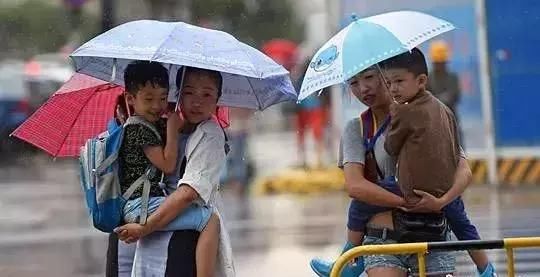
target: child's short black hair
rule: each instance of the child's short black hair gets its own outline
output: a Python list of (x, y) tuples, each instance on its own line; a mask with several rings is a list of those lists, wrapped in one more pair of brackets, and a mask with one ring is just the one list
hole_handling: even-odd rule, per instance
[(417, 76), (423, 74), (428, 75), (428, 70), (426, 60), (424, 54), (417, 48), (413, 48), (412, 50), (388, 59), (380, 63), (384, 69), (405, 69), (410, 72)]
[[(207, 75), (215, 81), (217, 89), (218, 89), (218, 99), (221, 97), (222, 93), (222, 87), (223, 79), (221, 73), (217, 71), (186, 66), (185, 69), (185, 75), (193, 73), (196, 74), (205, 74)], [(180, 86), (182, 82), (182, 74), (183, 68), (180, 68), (177, 73), (176, 80), (176, 85), (178, 90), (182, 90)]]
[(157, 87), (161, 87), (169, 90), (169, 81), (168, 70), (164, 66), (157, 62), (143, 61), (134, 61), (129, 64), (126, 68), (124, 74), (124, 78), (125, 88), (128, 93), (134, 95), (143, 87), (149, 82), (152, 86)]

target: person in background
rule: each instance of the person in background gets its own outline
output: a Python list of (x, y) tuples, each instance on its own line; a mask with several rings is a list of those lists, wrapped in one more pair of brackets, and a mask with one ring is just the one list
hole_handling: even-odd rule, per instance
[(227, 156), (226, 171), (224, 172), (223, 181), (226, 186), (230, 186), (237, 196), (242, 197), (246, 195), (250, 177), (250, 161), (248, 152), (249, 146), (249, 137), (251, 126), (251, 122), (252, 110), (240, 108), (230, 108), (229, 113), (231, 120), (226, 132), (227, 133), (230, 147), (230, 151)]
[[(309, 129), (312, 130), (315, 143), (316, 159), (316, 167), (323, 167), (323, 158), (325, 146), (325, 133), (327, 129), (330, 100), (328, 89), (323, 89), (320, 95), (314, 94), (311, 95), (297, 104), (296, 115), (296, 131), (297, 135), (298, 157), (300, 163), (302, 167), (307, 168), (306, 143), (306, 134)], [(304, 65), (302, 73), (306, 72), (310, 62), (308, 59)], [(298, 79), (297, 88), (299, 91), (303, 77)]]
[(459, 118), (457, 112), (457, 106), (459, 103), (461, 94), (458, 75), (450, 70), (448, 67), (448, 63), (450, 58), (450, 50), (448, 45), (444, 40), (439, 40), (433, 42), (430, 46), (430, 53), (432, 65), (432, 69), (429, 75), (427, 90), (429, 91), (452, 111), (458, 123), (458, 130), (462, 147), (464, 147), (464, 141), (462, 131), (459, 124)]
[[(300, 52), (299, 46), (296, 42), (285, 39), (275, 38), (264, 43), (261, 47), (262, 52), (270, 57), (276, 62), (281, 65), (291, 73), (291, 79), (296, 80), (304, 72), (298, 73), (301, 69), (298, 63)], [(296, 114), (296, 103), (292, 101), (284, 102), (279, 105), (284, 119), (285, 117), (284, 123), (282, 128), (285, 130), (291, 130), (294, 126), (294, 118)]]

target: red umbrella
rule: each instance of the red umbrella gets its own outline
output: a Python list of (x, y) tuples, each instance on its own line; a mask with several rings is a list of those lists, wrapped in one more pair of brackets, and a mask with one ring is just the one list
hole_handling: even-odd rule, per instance
[(115, 115), (115, 110), (119, 97), (125, 91), (122, 87), (81, 74), (76, 73), (57, 92), (17, 129), (11, 134), (42, 149), (54, 157), (78, 157), (81, 146), (90, 138), (106, 130), (107, 124)]

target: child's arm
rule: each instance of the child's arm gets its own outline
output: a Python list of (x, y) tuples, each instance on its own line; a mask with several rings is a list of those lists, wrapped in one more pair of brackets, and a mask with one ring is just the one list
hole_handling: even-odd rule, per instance
[(462, 156), (459, 161), (458, 166), (456, 172), (454, 176), (454, 181), (452, 187), (441, 197), (442, 207), (446, 206), (462, 194), (472, 181), (472, 173), (466, 158)]
[(452, 187), (442, 196), (438, 198), (426, 192), (418, 190), (414, 190), (415, 194), (421, 197), (421, 200), (412, 207), (403, 210), (410, 212), (438, 212), (455, 200), (458, 197), (462, 194), (471, 182), (472, 178), (472, 173), (466, 158), (462, 156), (459, 161), (457, 170), (454, 176), (454, 181)]
[(472, 180), (472, 172), (467, 161), (467, 159), (461, 144), (457, 122), (453, 113), (448, 109), (447, 109), (453, 131), (454, 146), (459, 154), (456, 158), (458, 162), (452, 186), (441, 198), (443, 208), (450, 203), (463, 193), (468, 186)]
[(145, 155), (155, 167), (162, 171), (166, 174), (171, 174), (176, 167), (178, 151), (178, 133), (181, 128), (183, 123), (177, 113), (171, 113), (168, 118), (167, 123), (167, 138), (165, 147), (157, 146), (153, 146), (145, 147), (144, 150)]
[(385, 145), (384, 146), (387, 153), (392, 156), (396, 156), (400, 154), (401, 149), (405, 142), (410, 132), (410, 128), (408, 126), (407, 120), (404, 116), (405, 110), (402, 106), (408, 104), (395, 104), (395, 103), (390, 106), (391, 112), (391, 118), (390, 127), (386, 137)]

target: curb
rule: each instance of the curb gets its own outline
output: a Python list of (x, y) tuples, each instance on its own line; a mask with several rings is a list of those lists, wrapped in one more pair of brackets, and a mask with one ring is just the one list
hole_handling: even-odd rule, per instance
[[(497, 171), (499, 182), (505, 186), (514, 187), (536, 185), (540, 185), (540, 158), (536, 157), (521, 157), (519, 158), (499, 158), (497, 164)], [(473, 175), (473, 184), (483, 184), (487, 183), (487, 165), (485, 159), (470, 159), (469, 162)]]
[(289, 193), (294, 194), (313, 194), (334, 191), (344, 191), (344, 175), (341, 169), (334, 167), (332, 168), (306, 169), (287, 169), (276, 175), (258, 179), (254, 184), (253, 191), (256, 195), (263, 195)]
[[(313, 194), (338, 191), (344, 191), (344, 176), (342, 170), (336, 167), (329, 168), (309, 169), (287, 169), (276, 175), (260, 178), (254, 182), (253, 191), (255, 195), (261, 195), (282, 194), (286, 193), (293, 194)], [(500, 158), (498, 161), (498, 177), (502, 187), (519, 187), (540, 185), (540, 158), (536, 157), (521, 157), (519, 158)], [(469, 159), (469, 163), (473, 176), (473, 184), (478, 185), (487, 183), (487, 165), (485, 159)]]

